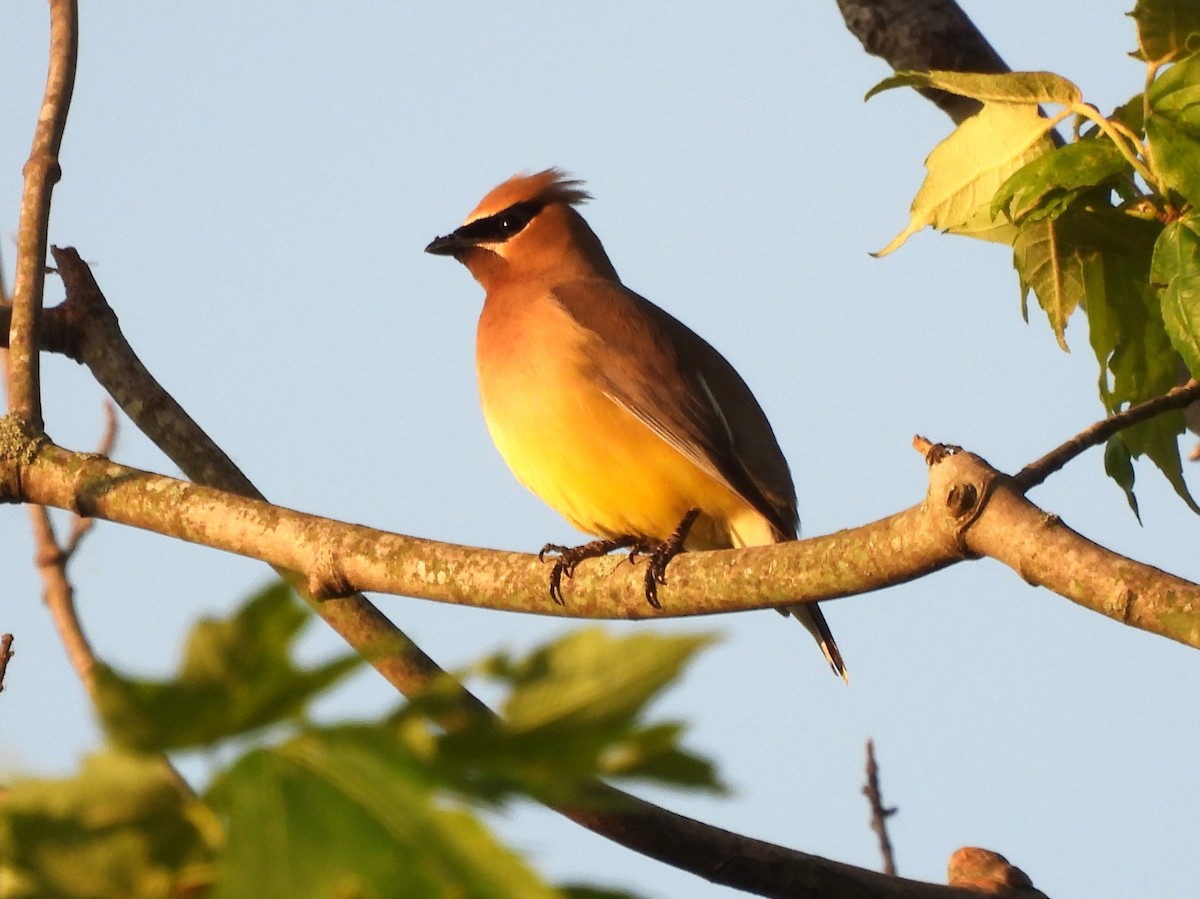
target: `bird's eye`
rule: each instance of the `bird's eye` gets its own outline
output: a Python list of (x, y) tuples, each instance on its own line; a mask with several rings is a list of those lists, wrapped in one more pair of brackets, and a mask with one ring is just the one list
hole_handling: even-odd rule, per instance
[(479, 219), (461, 227), (456, 233), (459, 238), (478, 244), (503, 242), (521, 232), (538, 213), (544, 208), (544, 204), (538, 201), (526, 201), (512, 206), (488, 217)]
[(495, 219), (497, 233), (506, 238), (510, 237), (521, 231), (541, 209), (541, 205), (534, 203), (521, 203), (509, 208), (498, 214)]

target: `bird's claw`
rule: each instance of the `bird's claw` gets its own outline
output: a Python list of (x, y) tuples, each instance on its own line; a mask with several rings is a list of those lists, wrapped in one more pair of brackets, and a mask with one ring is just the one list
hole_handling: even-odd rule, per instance
[(549, 579), (549, 592), (552, 599), (558, 605), (565, 605), (562, 589), (562, 581), (565, 576), (568, 580), (572, 577), (577, 566), (584, 560), (602, 556), (615, 549), (630, 546), (630, 538), (620, 539), (601, 539), (580, 546), (572, 547), (548, 543), (538, 553), (539, 562), (545, 563), (547, 554), (552, 553), (556, 555)]
[(691, 509), (667, 541), (653, 542), (630, 536), (612, 539), (599, 539), (580, 546), (571, 547), (550, 543), (545, 544), (538, 554), (539, 562), (546, 563), (548, 554), (556, 554), (549, 578), (549, 594), (557, 605), (565, 605), (562, 587), (563, 578), (571, 579), (578, 564), (588, 559), (600, 557), (616, 549), (629, 548), (629, 562), (634, 563), (641, 554), (647, 556), (647, 567), (643, 582), (645, 599), (654, 609), (661, 608), (657, 593), (658, 584), (666, 584), (665, 570), (670, 561), (682, 551), (689, 531), (699, 514), (699, 509)]
[(699, 514), (700, 510), (693, 508), (686, 514), (669, 539), (656, 544), (635, 543), (629, 555), (632, 563), (640, 552), (647, 555), (647, 568), (643, 580), (645, 598), (652, 608), (661, 609), (661, 604), (658, 598), (658, 584), (666, 585), (666, 568), (672, 559), (684, 551), (684, 544), (691, 528)]

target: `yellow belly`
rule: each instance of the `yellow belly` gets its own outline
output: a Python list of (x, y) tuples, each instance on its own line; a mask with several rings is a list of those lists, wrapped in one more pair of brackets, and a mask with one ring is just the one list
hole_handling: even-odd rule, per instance
[(666, 540), (691, 508), (701, 508), (702, 516), (692, 541), (715, 547), (732, 545), (727, 523), (743, 502), (616, 403), (601, 395), (574, 408), (558, 408), (559, 414), (544, 416), (535, 412), (526, 415), (494, 414), (486, 417), (494, 442), (511, 469), (520, 481), (583, 532), (608, 537), (639, 536)]
[[(766, 540), (746, 540), (731, 532), (734, 522), (761, 518), (745, 500), (670, 445), (587, 376), (581, 349), (587, 337), (565, 326), (548, 328), (544, 319), (535, 332), (513, 333), (522, 321), (505, 321), (504, 344), (502, 349), (476, 355), (482, 408), (492, 439), (511, 470), (522, 483), (583, 532), (606, 537), (636, 536), (662, 540), (668, 538), (691, 508), (702, 510), (688, 541), (689, 548), (719, 548)], [(488, 322), (481, 318), (481, 344)]]

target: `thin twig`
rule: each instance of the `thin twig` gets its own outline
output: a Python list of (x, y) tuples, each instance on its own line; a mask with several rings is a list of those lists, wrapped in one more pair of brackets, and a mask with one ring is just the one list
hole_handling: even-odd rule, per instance
[(4, 681), (8, 663), (14, 654), (11, 649), (13, 641), (13, 635), (8, 632), (0, 636), (0, 692), (4, 691)]
[(36, 546), (35, 561), (43, 582), (43, 598), (72, 665), (88, 693), (92, 693), (95, 655), (84, 633), (76, 612), (73, 588), (66, 573), (68, 559), (58, 544), (48, 510), (44, 505), (30, 505), (29, 512)]
[[(93, 672), (96, 661), (95, 655), (79, 620), (74, 600), (74, 589), (67, 575), (67, 567), (72, 557), (93, 525), (94, 519), (74, 515), (68, 539), (60, 545), (47, 507), (32, 504), (29, 508), (36, 549), (36, 563), (43, 580), (43, 598), (72, 665), (88, 693), (93, 691)], [(105, 429), (97, 451), (99, 455), (108, 456), (114, 447), (117, 434), (117, 422), (113, 405), (106, 401), (104, 407), (106, 422)]]
[(17, 257), (9, 341), (12, 376), (8, 386), (9, 412), (23, 419), (32, 430), (39, 432), (43, 429), (40, 390), (38, 327), (43, 297), (50, 207), (53, 188), (62, 175), (58, 157), (74, 84), (78, 45), (78, 17), (77, 0), (51, 0), (49, 69), (43, 101), (34, 134), (30, 156), (24, 168), (25, 179), (19, 221)]
[(878, 775), (878, 768), (874, 752), (873, 740), (868, 738), (866, 746), (866, 768), (867, 782), (862, 789), (862, 793), (867, 797), (871, 808), (871, 828), (877, 834), (883, 859), (883, 873), (892, 876), (896, 876), (896, 868), (892, 844), (888, 835), (886, 821), (899, 810), (895, 807), (887, 808), (883, 804)]
[(1036, 461), (1025, 466), (1013, 479), (1014, 485), (1023, 493), (1039, 485), (1073, 459), (1088, 449), (1103, 443), (1119, 431), (1169, 411), (1185, 408), (1200, 399), (1200, 382), (1192, 378), (1186, 384), (1172, 389), (1163, 395), (1146, 401), (1095, 423)]

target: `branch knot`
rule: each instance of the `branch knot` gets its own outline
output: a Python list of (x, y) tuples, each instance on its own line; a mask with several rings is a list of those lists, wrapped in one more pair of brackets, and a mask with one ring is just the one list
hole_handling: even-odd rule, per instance
[(327, 544), (322, 544), (315, 555), (309, 568), (307, 582), (307, 589), (315, 600), (321, 601), (348, 597), (356, 592), (342, 566), (339, 555)]
[(930, 485), (928, 500), (944, 508), (949, 514), (949, 526), (954, 544), (963, 558), (975, 558), (979, 555), (969, 548), (966, 536), (968, 531), (981, 515), (995, 486), (995, 479), (1001, 476), (975, 455), (956, 446), (930, 442), (919, 435), (913, 438), (913, 445), (923, 456), (930, 469)]
[(0, 502), (21, 502), (24, 498), (21, 483), (21, 469), (32, 463), (41, 447), (50, 442), (45, 434), (33, 428), (31, 424), (15, 412), (11, 412), (0, 418), (0, 493)]

